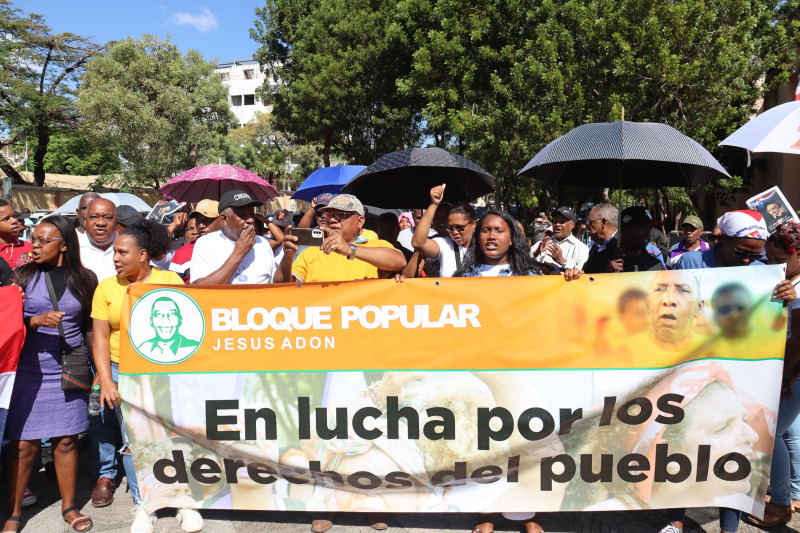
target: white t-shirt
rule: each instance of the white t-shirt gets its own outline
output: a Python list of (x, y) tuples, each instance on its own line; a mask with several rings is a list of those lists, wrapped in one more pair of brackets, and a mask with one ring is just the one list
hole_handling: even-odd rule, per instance
[(481, 277), (495, 277), (499, 276), (500, 272), (505, 269), (509, 269), (509, 264), (492, 265), (482, 264), (477, 266), (479, 272)]
[(448, 237), (436, 237), (432, 239), (439, 247), (439, 252), (438, 259), (440, 263), (440, 277), (452, 277), (457, 268), (454, 250), (454, 246), (458, 246), (462, 262), (468, 248), (457, 245)]
[[(412, 239), (414, 231), (414, 228), (405, 228), (399, 232), (397, 240), (398, 243), (409, 251), (413, 252), (414, 248), (412, 244)], [(428, 236), (429, 238), (436, 235), (436, 231), (432, 228), (429, 231)]]
[(116, 276), (116, 272), (113, 261), (114, 251), (113, 246), (113, 242), (104, 250), (97, 247), (89, 240), (88, 236), (84, 233), (77, 232), (80, 251), (80, 257), (82, 265), (93, 272), (97, 276), (98, 283), (110, 277)]
[[(229, 240), (221, 230), (200, 237), (196, 242), (193, 251), (191, 263), (191, 276), (194, 281), (208, 276), (220, 268), (231, 255), (235, 246), (235, 241)], [(244, 257), (231, 278), (227, 284), (266, 284), (272, 282), (275, 269), (275, 265), (273, 253), (268, 241), (262, 237), (256, 235), (256, 242)]]

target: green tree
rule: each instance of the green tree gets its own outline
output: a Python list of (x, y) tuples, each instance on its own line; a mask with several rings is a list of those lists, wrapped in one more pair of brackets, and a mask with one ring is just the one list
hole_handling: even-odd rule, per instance
[(97, 136), (107, 136), (119, 149), (129, 168), (126, 173), (130, 184), (159, 187), (161, 183), (180, 171), (193, 167), (200, 158), (209, 158), (208, 151), (220, 142), (217, 135), (226, 135), (233, 118), (227, 100), (228, 91), (215, 74), (213, 65), (205, 61), (198, 52), (190, 49), (184, 57), (175, 45), (151, 35), (145, 35), (138, 39), (130, 38), (116, 43), (105, 53), (97, 55), (88, 64), (80, 89), (78, 103), (90, 131)]
[(254, 120), (240, 128), (232, 130), (229, 135), (230, 142), (244, 149), (252, 150), (256, 158), (256, 162), (251, 170), (277, 186), (285, 185), (294, 189), (311, 173), (322, 166), (321, 146), (311, 144), (291, 144), (289, 135), (275, 128), (275, 117), (271, 114), (257, 113)]
[(419, 143), (421, 118), (413, 97), (396, 92), (396, 77), (409, 70), (412, 51), (407, 33), (395, 20), (394, 3), (383, 0), (268, 0), (265, 7), (256, 10), (257, 18), (250, 36), (262, 45), (255, 56), (264, 70), (275, 72), (281, 83), (273, 85), (265, 83), (261, 93), (264, 99), (273, 104), (277, 128), (289, 134), (294, 144), (321, 144), (324, 165), (329, 167), (332, 154), (339, 153), (348, 161), (369, 163), (384, 153)]
[(91, 139), (80, 130), (74, 131), (58, 132), (53, 134), (50, 139), (48, 151), (44, 159), (43, 166), (46, 173), (77, 175), (102, 175), (120, 172), (120, 160), (116, 148), (106, 140), (98, 144), (97, 140)]
[[(31, 138), (36, 140), (33, 150), (32, 164), (35, 183), (40, 186), (44, 184), (45, 174), (44, 162), (47, 154), (51, 132), (55, 129), (71, 129), (77, 126), (79, 119), (74, 100), (74, 87), (88, 60), (103, 48), (85, 38), (69, 33), (53, 34), (40, 15), (27, 14), (16, 8), (7, 0), (0, 0), (0, 26), (3, 30), (4, 38), (0, 40), (0, 130), (4, 138), (0, 143), (0, 147), (16, 144), (23, 138)], [(22, 179), (4, 159), (0, 164), (5, 172), (18, 180)]]
[[(644, 0), (553, 0), (537, 3), (499, 0), (426, 2), (413, 0), (400, 4), (410, 14), (403, 19), (414, 34), (414, 61), (411, 73), (398, 81), (402, 92), (423, 98), (428, 133), (440, 144), (474, 160), (498, 176), (499, 198), (503, 204), (530, 202), (530, 183), (514, 174), (546, 143), (582, 123), (620, 120), (623, 106), (627, 120), (665, 122), (714, 150), (721, 139), (748, 120), (758, 99), (769, 89), (785, 82), (796, 61), (798, 38), (797, 2), (751, 0), (651, 2)], [(660, 196), (659, 206), (669, 197), (686, 207), (691, 204), (695, 191), (679, 191)], [(536, 197), (556, 199), (571, 193), (534, 183)], [(651, 201), (660, 193), (652, 190)]]

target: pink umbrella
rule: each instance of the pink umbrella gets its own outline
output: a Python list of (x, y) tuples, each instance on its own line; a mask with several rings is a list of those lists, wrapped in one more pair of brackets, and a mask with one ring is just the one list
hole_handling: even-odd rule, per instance
[(256, 174), (245, 169), (231, 165), (212, 164), (193, 168), (181, 173), (167, 182), (160, 188), (160, 192), (163, 196), (183, 202), (196, 203), (203, 199), (219, 200), (225, 192), (237, 189), (247, 191), (255, 200), (266, 201), (279, 196), (277, 189)]

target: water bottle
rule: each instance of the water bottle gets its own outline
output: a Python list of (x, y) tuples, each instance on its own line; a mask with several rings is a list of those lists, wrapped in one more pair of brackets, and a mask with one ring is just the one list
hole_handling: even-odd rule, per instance
[(90, 394), (89, 400), (88, 411), (89, 416), (96, 416), (100, 414), (102, 407), (100, 403), (100, 385), (94, 385)]

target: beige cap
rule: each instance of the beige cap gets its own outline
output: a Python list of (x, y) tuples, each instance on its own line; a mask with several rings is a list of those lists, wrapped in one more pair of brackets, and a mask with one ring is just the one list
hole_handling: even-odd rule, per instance
[(340, 194), (331, 199), (329, 204), (319, 209), (322, 212), (332, 210), (338, 210), (348, 212), (355, 212), (361, 216), (365, 216), (365, 211), (363, 205), (355, 196), (347, 194)]
[(196, 214), (200, 214), (208, 218), (216, 218), (219, 216), (218, 209), (218, 202), (213, 200), (205, 199), (199, 202), (189, 216), (190, 218)]

